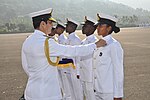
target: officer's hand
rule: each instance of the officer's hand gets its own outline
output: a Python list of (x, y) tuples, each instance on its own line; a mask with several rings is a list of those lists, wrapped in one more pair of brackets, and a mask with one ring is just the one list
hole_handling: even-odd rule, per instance
[(122, 98), (114, 98), (114, 100), (122, 100)]
[(77, 75), (77, 79), (80, 79), (80, 75)]
[(102, 39), (101, 39), (95, 43), (97, 47), (97, 48), (102, 47), (106, 45), (107, 45), (106, 41)]

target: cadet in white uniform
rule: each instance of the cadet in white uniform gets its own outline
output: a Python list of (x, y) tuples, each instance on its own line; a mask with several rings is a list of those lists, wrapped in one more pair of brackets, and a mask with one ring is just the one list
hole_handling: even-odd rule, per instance
[(57, 58), (59, 58), (58, 56), (66, 56), (71, 57), (80, 56), (84, 56), (89, 54), (93, 52), (96, 47), (98, 47), (106, 45), (106, 43), (104, 40), (100, 40), (97, 42), (89, 45), (83, 46), (66, 46), (58, 44), (53, 38), (48, 39), (47, 37), (50, 32), (51, 34), (51, 30), (54, 20), (55, 22), (55, 19), (51, 17), (51, 9), (47, 9), (37, 12), (35, 12), (31, 14), (33, 22), (34, 29), (35, 29), (34, 33), (29, 36), (24, 42), (22, 48), (22, 65), (24, 70), (28, 76), (28, 81), (25, 90), (25, 99), (28, 100), (61, 100), (62, 98), (59, 82), (58, 77), (57, 64), (58, 66), (58, 59), (57, 60), (57, 62), (50, 62), (48, 59), (49, 57), (53, 59)]
[[(70, 92), (69, 83), (67, 79), (66, 72), (66, 68), (58, 68), (59, 75), (60, 79), (61, 86), (63, 94), (63, 100), (71, 100), (71, 96)], [(63, 23), (59, 22), (57, 22), (57, 25), (55, 30), (56, 32), (57, 35), (58, 33), (58, 43), (61, 44), (66, 45), (67, 43), (67, 38), (64, 33), (66, 27)], [(63, 56), (60, 60), (62, 61)]]
[[(71, 75), (71, 81), (73, 81), (69, 83), (72, 83), (74, 96), (75, 97), (72, 97), (76, 99), (75, 100), (83, 100), (83, 94), (82, 90), (83, 91), (80, 79), (79, 78), (79, 71), (80, 67), (79, 63), (80, 61), (80, 57), (74, 57), (70, 59), (73, 59), (74, 63), (74, 64), (76, 67), (76, 69), (72, 69), (72, 68), (70, 69)], [(67, 18), (66, 31), (68, 33), (69, 33), (67, 41), (67, 44), (70, 45), (74, 46), (75, 45), (81, 45), (81, 41), (79, 37), (76, 35), (75, 31), (79, 24), (79, 23), (69, 18)], [(73, 100), (74, 100), (74, 99), (71, 99)]]
[[(93, 54), (92, 54), (85, 56), (81, 57), (80, 68), (80, 79), (82, 82), (83, 89), (85, 98), (87, 99), (85, 100), (95, 100), (94, 88), (92, 87), (94, 86), (93, 83), (94, 79), (93, 81), (94, 77), (92, 76), (94, 76), (93, 69), (93, 59), (92, 61)], [(83, 45), (96, 42), (98, 40), (97, 38), (94, 34), (95, 30), (96, 30), (96, 26), (93, 25), (97, 22), (95, 20), (86, 16), (85, 17), (85, 21), (80, 24), (84, 25), (82, 27), (82, 33), (86, 35), (87, 37), (82, 41), (82, 45)]]
[(56, 34), (58, 34), (58, 40), (59, 44), (61, 44), (66, 45), (67, 43), (67, 38), (64, 33), (66, 27), (63, 23), (59, 22), (58, 23), (56, 27)]
[(96, 67), (95, 76), (95, 81), (96, 99), (99, 100), (122, 100), (123, 96), (123, 84), (124, 80), (123, 61), (123, 50), (119, 42), (111, 36), (112, 31), (113, 32), (118, 33), (120, 30), (120, 28), (116, 26), (116, 23), (117, 19), (111, 16), (102, 14), (97, 14), (98, 17), (97, 30), (99, 37), (101, 34), (103, 38), (107, 39), (108, 42), (107, 43), (108, 45), (104, 47), (99, 48), (96, 50), (95, 50), (93, 58), (94, 64), (95, 69)]

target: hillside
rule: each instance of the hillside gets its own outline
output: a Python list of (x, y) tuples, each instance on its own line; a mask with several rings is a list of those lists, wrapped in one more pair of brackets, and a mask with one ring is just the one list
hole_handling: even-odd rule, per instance
[[(63, 21), (64, 23), (66, 17), (70, 17), (78, 21), (82, 21), (85, 15), (90, 16), (94, 18), (96, 18), (96, 13), (100, 12), (112, 15), (114, 15), (120, 19), (122, 21), (120, 21), (121, 25), (125, 22), (133, 22), (131, 21), (132, 19), (134, 23), (131, 24), (139, 24), (143, 22), (149, 22), (150, 18), (150, 12), (139, 8), (140, 9), (134, 9), (130, 7), (125, 5), (112, 2), (108, 0), (100, 0), (102, 1), (96, 0), (36, 0), (36, 3), (35, 0), (1, 0), (0, 7), (0, 20), (1, 26), (5, 25), (7, 23), (19, 23), (17, 22), (21, 20), (20, 16), (24, 17), (27, 16), (29, 13), (40, 10), (52, 7), (54, 10), (53, 16), (58, 19)], [(123, 22), (122, 22), (123, 19), (125, 21)]]

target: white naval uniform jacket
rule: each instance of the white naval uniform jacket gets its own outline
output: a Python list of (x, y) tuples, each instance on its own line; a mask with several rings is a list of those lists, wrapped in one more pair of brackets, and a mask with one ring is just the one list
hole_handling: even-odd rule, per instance
[(62, 35), (58, 36), (58, 43), (61, 44), (66, 45), (67, 43), (67, 38), (64, 34), (60, 34)]
[[(77, 45), (81, 45), (81, 41), (79, 37), (77, 36), (75, 32), (74, 32), (70, 34), (69, 35), (67, 41), (67, 45), (71, 45), (72, 46)], [(80, 57), (78, 56), (79, 57), (74, 57), (72, 58), (74, 62), (74, 64), (76, 67), (76, 69), (75, 70), (77, 75), (79, 75), (80, 70), (79, 72), (80, 68)]]
[[(67, 38), (64, 34), (63, 32), (59, 37), (58, 35), (58, 43), (60, 44), (67, 45)], [(63, 58), (63, 57), (62, 56), (62, 58)]]
[[(93, 82), (93, 59), (92, 61), (93, 57), (92, 59), (93, 55), (94, 54), (92, 54), (85, 56), (81, 57), (80, 62), (81, 60), (80, 65), (80, 78), (82, 81), (89, 82)], [(82, 41), (82, 45), (89, 44), (90, 43), (94, 43), (98, 40), (96, 36), (93, 34), (87, 37)]]
[[(28, 76), (28, 80), (25, 91), (25, 99), (28, 100), (58, 100), (62, 99), (59, 82), (58, 77), (58, 72), (56, 67), (49, 64), (46, 58), (44, 50), (44, 45), (46, 37), (42, 35), (46, 35), (44, 33), (38, 30), (35, 30), (33, 34), (28, 37), (24, 42), (22, 48), (22, 64), (23, 68), (27, 74)], [(66, 46), (56, 43), (54, 39), (50, 38), (52, 39), (49, 39), (49, 47), (50, 57), (63, 56), (71, 57), (80, 56), (84, 56), (89, 54), (93, 52), (96, 47), (96, 46), (94, 43), (87, 46)]]
[(109, 41), (108, 45), (104, 47), (101, 47), (96, 50), (95, 51), (93, 57), (94, 67), (96, 68), (95, 77), (95, 86), (96, 92), (103, 93), (113, 93), (114, 97), (123, 97), (123, 85), (124, 79), (123, 62), (123, 50), (119, 42), (116, 40), (110, 35), (109, 36), (110, 38), (106, 41)]

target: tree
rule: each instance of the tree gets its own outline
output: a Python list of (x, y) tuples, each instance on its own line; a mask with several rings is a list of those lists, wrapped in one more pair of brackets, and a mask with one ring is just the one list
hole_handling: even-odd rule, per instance
[(10, 31), (10, 25), (11, 24), (7, 23), (5, 25), (8, 31)]
[(25, 25), (20, 23), (19, 25), (18, 23), (18, 30), (21, 32), (25, 32), (26, 30), (26, 26)]

